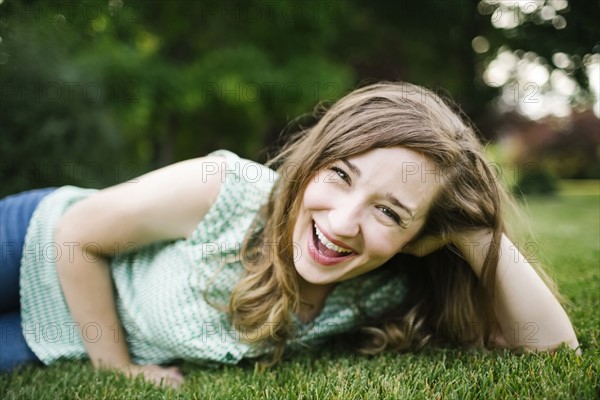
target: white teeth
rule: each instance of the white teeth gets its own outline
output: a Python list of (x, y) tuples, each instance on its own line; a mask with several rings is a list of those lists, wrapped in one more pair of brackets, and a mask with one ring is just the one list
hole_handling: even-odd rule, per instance
[(320, 231), (316, 224), (314, 224), (315, 230), (317, 235), (319, 239), (328, 249), (336, 251), (340, 253), (351, 253), (352, 251), (351, 249), (347, 249), (339, 246), (328, 240), (326, 236)]

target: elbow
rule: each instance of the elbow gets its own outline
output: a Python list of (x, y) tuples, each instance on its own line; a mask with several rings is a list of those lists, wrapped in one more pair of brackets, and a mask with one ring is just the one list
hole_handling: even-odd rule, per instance
[(575, 351), (576, 355), (581, 356), (582, 354), (580, 345), (576, 337), (574, 337), (568, 341), (562, 342), (571, 349)]
[(58, 221), (55, 227), (54, 234), (54, 238), (57, 243), (61, 243), (65, 241), (66, 239), (66, 233), (68, 230), (68, 225), (65, 221), (64, 214)]
[(54, 241), (60, 251), (61, 256), (55, 258), (55, 261), (57, 272), (60, 276), (65, 273), (65, 270), (68, 269), (69, 265), (75, 261), (73, 257), (77, 254), (76, 249), (77, 238), (75, 235), (75, 231), (72, 224), (63, 216), (59, 220), (54, 231)]
[(55, 227), (54, 234), (54, 242), (58, 247), (60, 255), (55, 258), (57, 271), (64, 274), (66, 270), (71, 270), (70, 266), (77, 265), (81, 265), (82, 260), (88, 262), (97, 260), (101, 255), (94, 251), (98, 246), (89, 245), (91, 242), (82, 235), (81, 228), (75, 221), (75, 219), (71, 217), (67, 213), (60, 218)]
[(75, 227), (74, 218), (71, 217), (72, 213), (72, 209), (69, 209), (59, 218), (55, 227), (54, 234), (54, 240), (62, 246), (66, 243), (78, 241), (76, 235), (77, 231)]
[(574, 353), (579, 356), (582, 354), (581, 350), (580, 345), (576, 337), (571, 338), (555, 344), (549, 345), (544, 345), (528, 346), (523, 348), (524, 352), (529, 353), (553, 353), (562, 348), (565, 347), (576, 352)]
[(65, 248), (66, 245), (70, 243), (75, 241), (73, 234), (72, 224), (69, 223), (68, 219), (63, 215), (58, 221), (55, 227), (54, 234), (54, 240), (61, 249)]

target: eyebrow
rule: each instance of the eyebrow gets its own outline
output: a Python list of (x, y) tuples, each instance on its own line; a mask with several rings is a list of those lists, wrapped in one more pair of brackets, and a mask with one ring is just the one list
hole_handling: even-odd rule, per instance
[(386, 194), (386, 199), (391, 203), (396, 206), (403, 209), (410, 214), (413, 219), (414, 215), (413, 211), (406, 206), (397, 199), (394, 195), (389, 192), (387, 193)]
[(352, 172), (359, 177), (361, 176), (361, 172), (360, 170), (357, 166), (346, 159), (344, 158), (341, 159), (341, 160), (351, 171)]
[[(387, 192), (385, 198), (391, 203), (395, 206), (403, 209), (410, 214), (411, 217), (414, 218), (414, 213), (411, 209), (406, 206), (397, 198), (390, 192)], [(344, 158), (340, 159), (350, 170), (352, 172), (359, 177), (361, 176), (361, 172), (359, 168), (354, 164), (348, 160)]]

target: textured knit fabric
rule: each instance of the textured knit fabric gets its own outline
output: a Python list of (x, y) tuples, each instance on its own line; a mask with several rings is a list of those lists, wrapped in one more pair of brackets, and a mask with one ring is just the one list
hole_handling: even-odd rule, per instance
[[(243, 274), (243, 267), (239, 259), (239, 250), (245, 236), (260, 207), (265, 203), (277, 177), (273, 171), (262, 165), (243, 159), (228, 151), (221, 150), (211, 154), (222, 157), (225, 165), (219, 197), (189, 238), (170, 242), (160, 242), (129, 251), (121, 249), (111, 261), (112, 274), (116, 290), (117, 311), (124, 328), (133, 361), (140, 364), (161, 363), (182, 359), (200, 363), (214, 362), (233, 364), (245, 357), (255, 357), (268, 349), (245, 343), (243, 334), (232, 328), (227, 315), (219, 305), (227, 305), (233, 288)], [(101, 333), (93, 323), (85, 327), (82, 338), (67, 308), (56, 273), (57, 257), (67, 256), (69, 249), (54, 242), (54, 228), (60, 216), (73, 204), (95, 191), (68, 186), (59, 189), (44, 199), (34, 213), (27, 233), (23, 255), (20, 287), (23, 329), (28, 345), (44, 363), (49, 364), (61, 358), (82, 358), (86, 356), (82, 340), (97, 340), (98, 335), (115, 335), (115, 330)], [(316, 344), (326, 337), (355, 329), (369, 315), (376, 315), (401, 303), (406, 291), (401, 278), (386, 271), (375, 272), (339, 284), (329, 296), (320, 315), (311, 324), (302, 324), (295, 318), (294, 339), (290, 341), (290, 348)]]

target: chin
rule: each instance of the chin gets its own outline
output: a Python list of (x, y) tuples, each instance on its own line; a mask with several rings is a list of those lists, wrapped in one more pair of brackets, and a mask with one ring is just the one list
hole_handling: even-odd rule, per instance
[(325, 276), (322, 272), (318, 271), (316, 266), (304, 264), (302, 259), (294, 263), (296, 271), (301, 279), (309, 283), (316, 285), (323, 285), (328, 284), (333, 282), (333, 277)]

